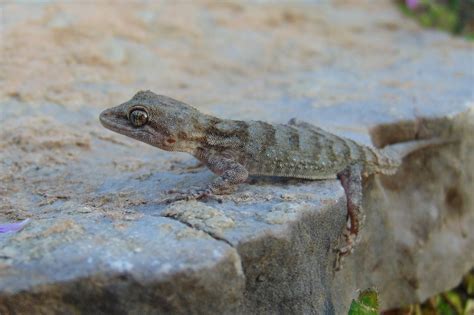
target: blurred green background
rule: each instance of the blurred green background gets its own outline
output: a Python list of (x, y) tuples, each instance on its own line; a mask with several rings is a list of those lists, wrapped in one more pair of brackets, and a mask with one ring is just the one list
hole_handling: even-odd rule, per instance
[[(430, 298), (423, 304), (415, 304), (407, 306), (403, 308), (383, 312), (382, 315), (470, 315), (474, 314), (474, 268), (467, 275), (463, 277), (462, 281), (459, 286), (450, 291), (439, 294)], [(349, 311), (349, 315), (375, 315), (379, 314), (378, 293), (376, 289), (368, 289), (360, 292), (358, 299), (353, 301)]]
[(437, 28), (445, 30), (454, 34), (465, 36), (470, 39), (474, 39), (474, 0), (398, 0), (397, 2), (401, 9), (405, 14), (414, 18), (423, 26)]

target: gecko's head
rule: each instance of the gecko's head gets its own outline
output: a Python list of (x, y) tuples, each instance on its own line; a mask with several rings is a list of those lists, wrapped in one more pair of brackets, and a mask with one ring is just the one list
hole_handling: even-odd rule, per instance
[(198, 120), (205, 116), (192, 107), (186, 104), (165, 96), (158, 95), (150, 91), (140, 91), (130, 100), (118, 106), (104, 110), (100, 115), (100, 120), (103, 126), (111, 130), (168, 151), (187, 151), (191, 150), (196, 138), (199, 137), (199, 131), (194, 127), (199, 125)]

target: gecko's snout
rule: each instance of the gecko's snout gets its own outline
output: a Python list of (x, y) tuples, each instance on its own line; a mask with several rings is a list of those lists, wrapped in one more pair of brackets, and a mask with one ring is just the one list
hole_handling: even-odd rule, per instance
[(113, 128), (120, 124), (120, 122), (121, 112), (115, 108), (110, 108), (105, 110), (100, 113), (99, 118), (100, 121), (103, 126), (109, 129), (115, 130), (117, 128)]
[(105, 128), (106, 126), (106, 125), (110, 119), (111, 113), (110, 109), (105, 109), (107, 110), (102, 111), (99, 116), (99, 119), (102, 125), (104, 125)]

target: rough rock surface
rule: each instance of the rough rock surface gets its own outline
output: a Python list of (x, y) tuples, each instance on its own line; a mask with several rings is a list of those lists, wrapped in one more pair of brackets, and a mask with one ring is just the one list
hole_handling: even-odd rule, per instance
[[(415, 302), (456, 285), (462, 274), (474, 265), (474, 203), (472, 195), (474, 170), (473, 111), (473, 76), (472, 44), (439, 32), (420, 29), (414, 22), (404, 19), (390, 2), (357, 0), (269, 4), (194, 1), (147, 3), (4, 3), (0, 4), (0, 223), (30, 218), (30, 223), (17, 234), (0, 234), (0, 313), (196, 313), (306, 313), (345, 314), (357, 290), (377, 286), (384, 309)], [(333, 251), (345, 223), (345, 196), (338, 181), (307, 181), (255, 178), (221, 202), (179, 202), (168, 206), (161, 203), (169, 189), (204, 185), (213, 175), (203, 168), (193, 168), (194, 160), (185, 154), (163, 152), (102, 129), (96, 117), (103, 108), (128, 100), (139, 89), (148, 89), (189, 102), (203, 111), (223, 117), (284, 122), (295, 116), (346, 136), (378, 146), (437, 135), (453, 141), (409, 155), (397, 175), (369, 177), (364, 188), (367, 217), (361, 243), (339, 273), (332, 274)], [(441, 119), (415, 118), (452, 115)]]

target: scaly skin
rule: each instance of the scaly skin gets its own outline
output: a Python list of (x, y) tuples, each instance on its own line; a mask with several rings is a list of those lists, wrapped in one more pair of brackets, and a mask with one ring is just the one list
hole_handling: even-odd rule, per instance
[(201, 113), (193, 107), (165, 96), (157, 95), (150, 91), (140, 91), (130, 101), (104, 111), (100, 114), (100, 121), (106, 128), (154, 146), (164, 150), (186, 152), (192, 154), (218, 176), (208, 187), (174, 199), (199, 199), (214, 194), (225, 194), (231, 192), (250, 175), (263, 175), (310, 179), (313, 180), (339, 178), (346, 192), (348, 213), (348, 225), (345, 233), (346, 245), (338, 250), (336, 269), (339, 269), (341, 257), (350, 253), (356, 241), (360, 226), (362, 194), (362, 176), (375, 173), (393, 174), (400, 164), (400, 159), (387, 156), (383, 152), (357, 143), (349, 139), (334, 135), (308, 123), (290, 120), (288, 124), (271, 124), (260, 121), (242, 121), (221, 119)]

